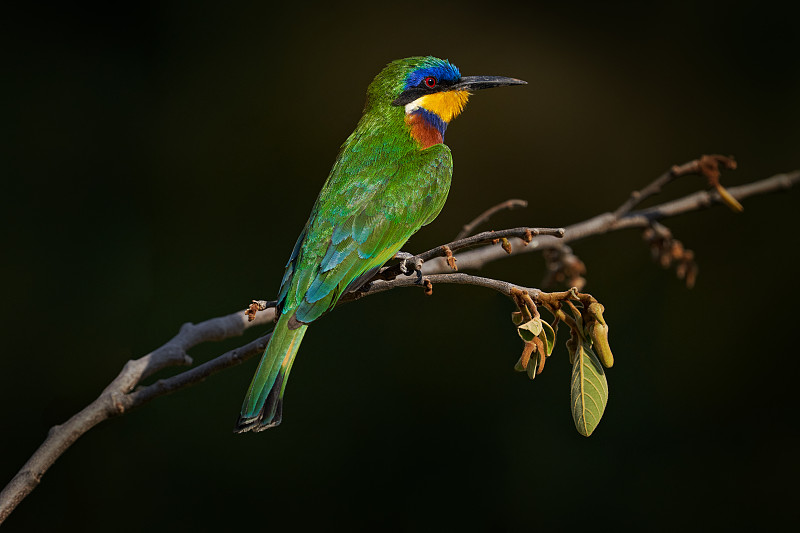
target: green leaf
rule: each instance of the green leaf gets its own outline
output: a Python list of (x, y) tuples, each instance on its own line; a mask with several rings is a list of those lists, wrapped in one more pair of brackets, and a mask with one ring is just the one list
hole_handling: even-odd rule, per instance
[(530, 380), (534, 380), (537, 374), (536, 373), (538, 368), (539, 362), (539, 358), (543, 356), (537, 351), (532, 354), (527, 366), (526, 371), (528, 376)]
[(553, 328), (550, 324), (545, 321), (542, 321), (542, 332), (539, 336), (543, 342), (545, 346), (547, 356), (551, 355), (555, 346), (556, 334)]
[(577, 430), (583, 435), (588, 437), (595, 429), (599, 423), (608, 400), (608, 385), (603, 368), (590, 346), (585, 342), (576, 351), (576, 355), (573, 367), (571, 383), (571, 402), (573, 419)]
[(535, 337), (539, 336), (542, 331), (542, 320), (538, 318), (535, 318), (517, 327), (518, 334), (524, 342), (532, 342)]
[(512, 321), (514, 325), (519, 326), (523, 321), (523, 316), (521, 312), (517, 311), (511, 313)]

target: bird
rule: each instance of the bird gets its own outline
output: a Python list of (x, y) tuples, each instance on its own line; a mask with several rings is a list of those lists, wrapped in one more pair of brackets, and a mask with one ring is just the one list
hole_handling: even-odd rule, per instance
[(370, 83), (362, 115), (355, 129), (343, 144), (285, 267), (276, 304), (277, 323), (246, 394), (234, 432), (262, 431), (279, 425), (282, 420), (284, 392), (289, 374), (308, 325), (333, 308), (343, 294), (361, 288), (388, 261), (395, 257), (409, 238), (422, 227), (433, 221), (442, 209), (449, 191), (453, 167), (451, 151), (444, 143), (444, 135), (449, 123), (462, 112), (473, 91), (503, 86), (524, 85), (526, 81), (502, 76), (461, 76), (459, 69), (449, 61), (430, 56), (416, 56), (390, 62)]

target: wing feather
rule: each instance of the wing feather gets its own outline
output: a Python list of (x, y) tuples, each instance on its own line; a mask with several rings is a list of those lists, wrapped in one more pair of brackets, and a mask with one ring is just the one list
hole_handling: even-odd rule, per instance
[(309, 222), (300, 238), (287, 267), (280, 293), (284, 301), (283, 312), (294, 312), (297, 320), (306, 323), (313, 321), (335, 305), (341, 295), (356, 283), (363, 285), (365, 273), (376, 270), (395, 255), (408, 238), (422, 226), (433, 220), (441, 209), (446, 198), (452, 173), (450, 150), (442, 144), (423, 151), (410, 152), (396, 161), (383, 152), (371, 153), (357, 165), (337, 165), (317, 200)]

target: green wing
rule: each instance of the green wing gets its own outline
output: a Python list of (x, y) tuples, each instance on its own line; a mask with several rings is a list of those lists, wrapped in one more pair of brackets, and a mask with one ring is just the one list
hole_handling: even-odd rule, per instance
[(449, 148), (440, 144), (423, 151), (412, 151), (397, 159), (397, 154), (378, 150), (373, 157), (356, 157), (344, 152), (335, 166), (316, 203), (309, 220), (298, 240), (286, 269), (278, 299), (283, 313), (293, 312), (300, 322), (309, 323), (334, 306), (340, 297), (351, 285), (355, 286), (367, 280), (367, 274), (374, 272), (395, 255), (411, 235), (438, 215), (446, 199), (452, 174), (452, 161)]

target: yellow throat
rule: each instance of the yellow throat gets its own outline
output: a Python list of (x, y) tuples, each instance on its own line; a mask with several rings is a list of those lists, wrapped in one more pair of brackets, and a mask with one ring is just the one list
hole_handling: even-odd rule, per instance
[(406, 105), (406, 114), (410, 113), (419, 108), (423, 108), (435, 114), (445, 122), (448, 123), (462, 112), (467, 103), (470, 93), (463, 90), (455, 90), (435, 93), (423, 96)]

